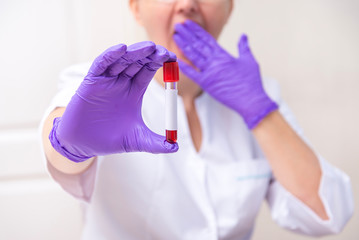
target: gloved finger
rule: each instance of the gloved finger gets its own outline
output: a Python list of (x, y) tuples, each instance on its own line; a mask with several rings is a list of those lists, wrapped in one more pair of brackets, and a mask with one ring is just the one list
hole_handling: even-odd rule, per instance
[(130, 65), (135, 62), (141, 59), (145, 58), (150, 55), (156, 50), (156, 46), (153, 42), (149, 41), (143, 41), (145, 42), (141, 42), (133, 44), (129, 46), (128, 47), (126, 52), (123, 56), (110, 66), (107, 72), (109, 76), (116, 76), (120, 74), (123, 71)]
[(184, 26), (184, 23), (177, 23), (175, 26), (175, 33), (177, 33), (181, 35), (183, 39), (185, 39), (190, 42), (198, 41), (197, 40), (197, 38), (195, 34), (189, 30)]
[(202, 81), (201, 80), (201, 76), (200, 78), (201, 73), (199, 72), (191, 66), (181, 60), (178, 60), (179, 67), (181, 72), (182, 72), (192, 80), (194, 81), (201, 86)]
[(176, 57), (172, 52), (172, 56), (170, 53), (167, 49), (162, 46), (158, 45), (156, 45), (156, 51), (144, 59), (140, 60), (140, 61), (144, 66), (146, 63), (146, 66), (153, 69), (153, 70), (157, 70), (162, 66), (164, 62), (169, 61), (170, 61), (172, 57), (173, 60), (173, 55)]
[(96, 58), (90, 68), (89, 73), (95, 75), (93, 76), (98, 76), (102, 74), (106, 71), (108, 67), (122, 57), (126, 52), (127, 46), (123, 44), (119, 44), (109, 48)]
[(209, 45), (208, 44), (204, 36), (196, 36), (195, 33), (184, 24), (176, 24), (175, 26), (176, 34), (180, 35), (182, 39), (186, 42), (186, 45), (191, 45), (193, 49), (194, 49), (199, 53), (206, 58), (210, 58), (213, 54), (213, 48)]
[(141, 151), (153, 153), (172, 153), (177, 152), (179, 148), (177, 143), (172, 144), (166, 141), (166, 137), (155, 133), (146, 127), (147, 128), (144, 128), (142, 132), (138, 133), (142, 136), (138, 136), (138, 145), (140, 149), (139, 150)]
[(156, 45), (156, 51), (146, 58), (154, 62), (158, 63), (162, 63), (168, 60), (170, 57), (169, 51), (167, 49), (160, 45)]
[(168, 60), (166, 61), (171, 62), (177, 61), (177, 57), (176, 54), (170, 51), (169, 52), (170, 56)]
[(217, 47), (219, 46), (215, 38), (199, 25), (196, 23), (190, 20), (186, 20), (183, 25), (199, 39), (201, 39), (203, 43), (204, 43), (212, 48)]
[(138, 94), (136, 95), (142, 96), (147, 88), (148, 85), (153, 78), (159, 68), (163, 65), (155, 62), (148, 62), (150, 63), (145, 64), (141, 69), (132, 79), (133, 88), (131, 93)]
[[(158, 70), (163, 64), (163, 62), (167, 61), (170, 57), (169, 51), (165, 48), (159, 45), (156, 45), (156, 50), (150, 55), (133, 63), (120, 74), (122, 75), (120, 75), (122, 79), (132, 79), (144, 66), (144, 72), (148, 72), (149, 73), (147, 74), (152, 76), (152, 72)], [(145, 81), (149, 79), (149, 77), (145, 77), (140, 80), (135, 80), (138, 81)]]
[(238, 43), (238, 47), (239, 55), (240, 57), (245, 54), (251, 52), (249, 46), (248, 42), (248, 38), (246, 34), (242, 34)]
[(201, 70), (203, 70), (206, 68), (207, 64), (207, 59), (203, 56), (194, 48), (191, 45), (187, 44), (179, 34), (174, 34), (174, 36), (173, 37), (177, 45), (188, 59), (197, 67)]
[(141, 70), (144, 65), (141, 62), (141, 60), (139, 60), (131, 64), (120, 73), (119, 78), (122, 81), (130, 80), (131, 79)]
[(239, 42), (238, 46), (239, 54), (239, 58), (246, 58), (246, 61), (251, 62), (257, 65), (259, 65), (258, 64), (254, 56), (251, 51), (248, 40), (248, 37), (244, 34), (242, 34), (242, 35)]

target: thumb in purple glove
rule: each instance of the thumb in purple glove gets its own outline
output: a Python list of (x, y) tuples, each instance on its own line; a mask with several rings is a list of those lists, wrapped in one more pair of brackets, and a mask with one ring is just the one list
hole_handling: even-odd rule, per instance
[(179, 63), (181, 71), (198, 84), (207, 92), (216, 99), (241, 115), (249, 128), (252, 129), (267, 115), (278, 108), (278, 105), (270, 99), (264, 90), (262, 84), (259, 66), (249, 48), (247, 36), (243, 34), (238, 45), (240, 58), (235, 58), (223, 49), (211, 35), (194, 22), (188, 20), (183, 24), (177, 24), (175, 27), (176, 31), (174, 39), (179, 47), (187, 58), (191, 61), (195, 68), (181, 61)]
[(151, 42), (141, 42), (127, 47), (122, 44), (111, 47), (95, 59), (88, 73), (68, 105), (62, 117), (55, 119), (49, 138), (54, 148), (60, 153), (72, 161), (81, 162), (91, 157), (118, 153), (129, 152), (171, 153), (178, 151), (178, 145), (166, 142), (166, 138), (151, 131), (145, 124), (142, 118), (141, 110), (143, 97), (149, 83), (157, 71), (165, 61), (176, 61), (176, 56), (164, 48)]

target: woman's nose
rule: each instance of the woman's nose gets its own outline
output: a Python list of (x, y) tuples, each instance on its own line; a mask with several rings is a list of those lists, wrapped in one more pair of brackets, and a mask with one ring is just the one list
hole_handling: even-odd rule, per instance
[(184, 13), (192, 13), (197, 11), (198, 9), (198, 0), (177, 0), (176, 3), (176, 8), (180, 11)]

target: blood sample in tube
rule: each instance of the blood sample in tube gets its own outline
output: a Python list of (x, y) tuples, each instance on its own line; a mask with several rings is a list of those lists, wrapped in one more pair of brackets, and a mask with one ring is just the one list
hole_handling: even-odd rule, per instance
[(177, 62), (165, 62), (163, 66), (163, 77), (165, 84), (165, 119), (166, 139), (168, 142), (173, 143), (177, 142), (177, 96), (178, 92), (177, 88), (177, 84), (179, 80), (179, 70)]

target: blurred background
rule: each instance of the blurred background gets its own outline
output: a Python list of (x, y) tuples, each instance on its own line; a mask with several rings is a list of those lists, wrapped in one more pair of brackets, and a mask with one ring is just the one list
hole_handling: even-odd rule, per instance
[[(56, 91), (59, 72), (67, 66), (85, 61), (91, 61), (108, 47), (120, 43), (128, 44), (147, 39), (144, 32), (135, 22), (128, 8), (128, 0), (0, 0), (0, 152), (1, 156), (0, 177), (0, 239), (79, 239), (82, 227), (82, 218), (80, 205), (51, 180), (46, 173), (39, 145), (38, 126), (45, 110)], [(243, 31), (248, 34), (253, 52), (260, 63), (263, 75), (273, 77), (280, 82), (284, 100), (288, 103), (315, 149), (330, 162), (348, 173), (351, 178), (355, 201), (355, 206), (359, 206), (359, 93), (359, 0), (303, 0), (299, 1), (277, 0), (235, 0), (235, 9), (219, 41), (229, 51), (237, 56), (237, 39)], [(253, 239), (312, 239), (308, 237), (296, 235), (281, 229), (272, 221), (267, 206), (264, 202), (258, 218)], [(340, 235), (321, 238), (326, 240), (343, 239), (350, 240), (359, 239), (359, 217), (356, 213)]]

